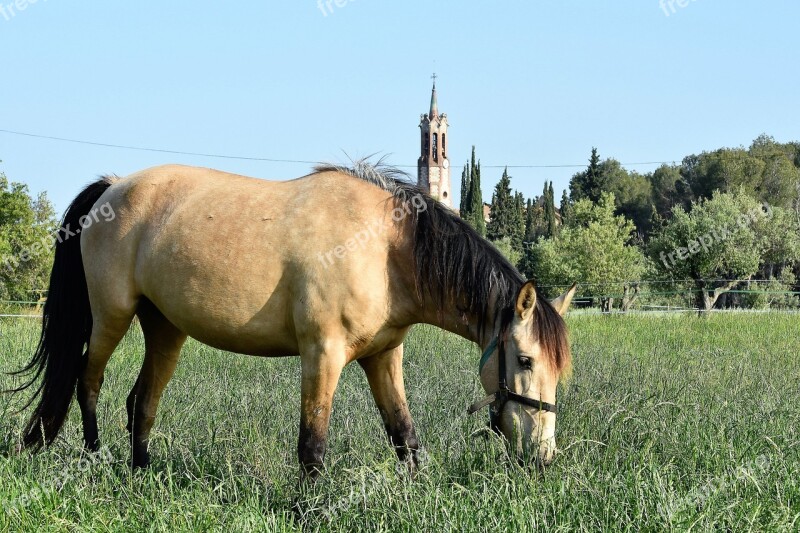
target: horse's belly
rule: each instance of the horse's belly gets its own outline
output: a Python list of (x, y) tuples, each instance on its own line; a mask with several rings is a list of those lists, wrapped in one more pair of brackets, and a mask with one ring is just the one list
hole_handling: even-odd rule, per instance
[(152, 301), (170, 322), (187, 334), (206, 344), (225, 350), (255, 355), (292, 355), (297, 353), (297, 343), (291, 316), (291, 299), (279, 258), (274, 255), (249, 253), (234, 246), (203, 246), (188, 239), (167, 248), (155, 246), (154, 253), (136, 269), (142, 294)]
[(171, 323), (188, 335), (202, 342), (218, 349), (239, 353), (261, 356), (283, 356), (296, 355), (298, 350), (293, 328), (282, 319), (286, 312), (283, 305), (269, 302), (259, 309), (252, 305), (251, 298), (241, 299), (232, 299), (207, 298), (203, 295), (190, 292), (185, 293), (182, 299), (173, 297), (167, 290), (159, 294), (147, 295)]

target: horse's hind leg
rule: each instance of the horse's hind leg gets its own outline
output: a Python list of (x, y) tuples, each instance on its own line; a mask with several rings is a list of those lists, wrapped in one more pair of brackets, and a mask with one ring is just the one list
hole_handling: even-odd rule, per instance
[(149, 463), (148, 445), (150, 432), (152, 428), (161, 396), (176, 367), (181, 348), (186, 339), (186, 335), (176, 328), (149, 300), (143, 299), (137, 311), (145, 339), (145, 356), (142, 368), (134, 386), (129, 395), (126, 404), (128, 416), (128, 430), (131, 436), (132, 450), (132, 466), (136, 468), (146, 467)]
[(418, 465), (418, 453), (419, 445), (411, 415), (406, 400), (402, 368), (403, 346), (401, 345), (391, 350), (365, 359), (360, 359), (359, 363), (365, 371), (373, 396), (382, 418), (391, 444), (395, 449), (399, 459), (407, 464), (412, 474)]
[(108, 362), (114, 350), (129, 328), (133, 315), (133, 311), (129, 313), (122, 312), (114, 314), (97, 312), (94, 316), (92, 330), (86, 356), (86, 363), (78, 382), (76, 394), (81, 411), (83, 426), (84, 442), (87, 449), (94, 451), (99, 450), (99, 438), (96, 412), (98, 396), (102, 385), (104, 372)]

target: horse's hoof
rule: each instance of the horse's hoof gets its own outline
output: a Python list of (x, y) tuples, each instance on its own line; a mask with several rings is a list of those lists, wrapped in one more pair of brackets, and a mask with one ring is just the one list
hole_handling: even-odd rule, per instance
[(133, 471), (147, 469), (150, 465), (150, 459), (149, 454), (139, 455), (141, 454), (134, 454), (132, 460), (131, 466)]

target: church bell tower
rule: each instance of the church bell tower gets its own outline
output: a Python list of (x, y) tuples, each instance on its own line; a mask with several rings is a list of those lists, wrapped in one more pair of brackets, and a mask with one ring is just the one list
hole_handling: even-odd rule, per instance
[(418, 160), (418, 186), (448, 207), (452, 207), (451, 194), (450, 163), (448, 159), (447, 131), (448, 125), (446, 114), (439, 114), (436, 87), (436, 76), (434, 73), (430, 108), (429, 113), (421, 115), (420, 123), (421, 143), (421, 154)]

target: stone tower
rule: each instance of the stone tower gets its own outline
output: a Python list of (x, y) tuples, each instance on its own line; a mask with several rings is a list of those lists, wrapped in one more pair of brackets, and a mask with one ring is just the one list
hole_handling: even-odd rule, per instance
[(451, 194), (450, 163), (448, 159), (447, 131), (448, 125), (446, 114), (439, 114), (438, 110), (437, 95), (434, 76), (434, 80), (429, 113), (421, 115), (420, 123), (421, 137), (421, 154), (418, 160), (418, 185), (432, 196), (448, 207), (452, 207)]

